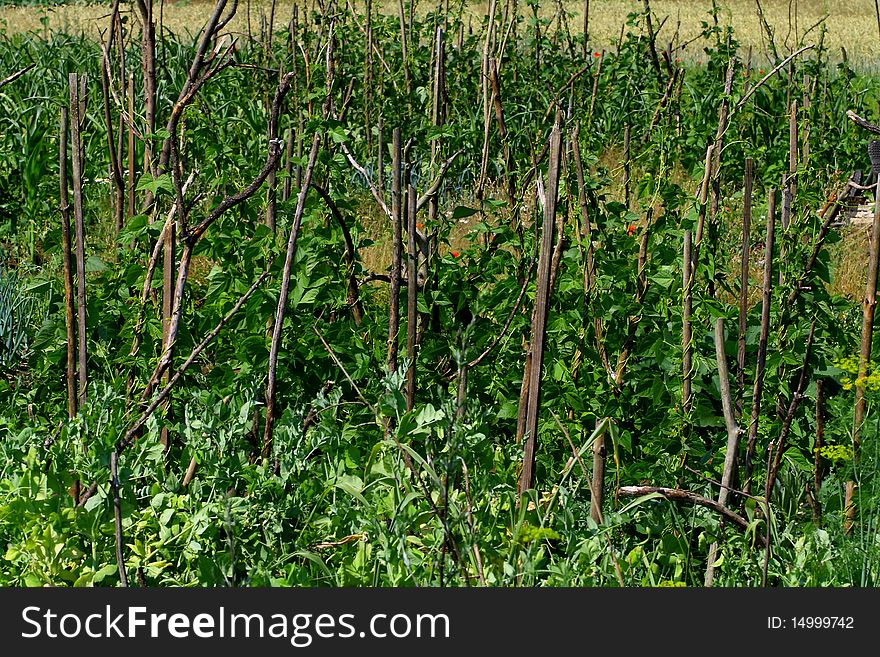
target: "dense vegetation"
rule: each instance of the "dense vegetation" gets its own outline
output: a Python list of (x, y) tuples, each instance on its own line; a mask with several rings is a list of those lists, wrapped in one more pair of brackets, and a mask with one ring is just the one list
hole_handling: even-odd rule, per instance
[[(335, 4), (268, 21), (256, 34), (209, 38), (202, 72), (222, 64), (188, 101), (172, 133), (165, 128), (196, 56), (196, 41), (165, 32), (156, 44), (156, 128), (147, 128), (139, 14), (123, 14), (124, 65), (108, 46), (109, 95), (102, 89), (102, 44), (66, 34), (0, 34), (4, 75), (37, 65), (0, 89), (0, 578), (4, 585), (116, 585), (126, 573), (132, 585), (702, 585), (711, 547), (716, 542), (715, 585), (877, 585), (880, 565), (877, 531), (877, 375), (858, 370), (862, 307), (838, 293), (830, 253), (841, 234), (821, 226), (852, 169), (868, 169), (865, 133), (847, 119), (846, 110), (875, 119), (880, 82), (829, 58), (820, 38), (805, 52), (741, 53), (733, 30), (706, 16), (706, 50), (657, 38), (644, 13), (631, 15), (614, 50), (596, 52), (566, 20), (538, 17), (537, 3), (501, 8), (470, 28), (454, 10), (411, 17), (348, 12)], [(70, 414), (66, 370), (68, 344), (59, 189), (59, 111), (69, 105), (69, 73), (87, 74), (88, 98), (83, 122), (87, 386)], [(401, 129), (404, 180), (426, 203), (412, 220), (430, 257), (419, 264), (415, 367), (406, 356), (409, 269), (401, 288), (398, 368), (388, 372), (392, 224), (372, 190), (391, 208), (393, 128)], [(143, 412), (163, 387), (163, 271), (147, 267), (168, 216), (178, 225), (177, 265), (192, 246), (170, 372), (218, 326), (222, 329), (170, 387), (170, 405)], [(523, 380), (536, 318), (543, 258), (552, 253), (534, 477), (519, 494), (525, 436)], [(744, 523), (656, 492), (627, 499), (625, 486), (666, 487), (716, 500), (730, 428), (722, 401), (728, 384), (740, 433), (739, 466), (726, 504)], [(765, 226), (771, 189), (794, 191), (785, 225), (777, 225), (764, 372), (757, 375)], [(124, 154), (127, 75), (134, 82), (135, 205), (117, 230), (111, 152)], [(298, 232), (280, 338), (273, 427), (265, 431), (267, 379), (290, 230)], [(751, 472), (744, 471), (755, 378), (764, 383)], [(742, 212), (752, 206), (750, 278), (740, 286)], [(703, 232), (690, 295), (683, 281), (683, 242)], [(858, 389), (868, 401), (859, 452), (853, 449), (853, 407)], [(257, 191), (220, 214), (194, 239), (192, 229), (254, 181)], [(604, 441), (607, 463), (600, 494), (590, 484), (596, 441)], [(725, 320), (729, 383), (719, 378), (716, 319)], [(166, 144), (175, 155), (164, 170), (144, 173), (145, 143), (156, 160)], [(270, 145), (273, 97), (287, 83), (276, 134), (285, 144)], [(748, 301), (744, 356), (737, 365), (739, 297)], [(553, 134), (562, 140), (557, 199), (552, 186)], [(844, 517), (846, 482), (856, 481), (856, 517)], [(682, 348), (685, 300), (690, 299), (693, 340)], [(542, 216), (555, 206), (556, 223), (542, 248)], [(754, 161), (754, 192), (742, 190), (747, 157)], [(240, 310), (222, 321), (257, 281)], [(445, 25), (445, 46), (431, 46)], [(790, 139), (793, 102), (798, 133)], [(787, 203), (777, 190), (776, 216)], [(261, 181), (267, 162), (277, 175)]]

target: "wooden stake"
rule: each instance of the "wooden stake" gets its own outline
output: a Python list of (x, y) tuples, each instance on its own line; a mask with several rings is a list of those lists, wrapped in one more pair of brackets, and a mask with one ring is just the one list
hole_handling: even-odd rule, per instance
[(75, 251), (77, 282), (77, 293), (79, 377), (78, 404), (80, 408), (85, 404), (87, 391), (87, 334), (86, 317), (85, 260), (84, 247), (85, 235), (83, 209), (82, 182), (84, 167), (84, 152), (81, 137), (81, 131), (84, 126), (86, 77), (72, 72), (69, 76), (70, 98), (70, 117), (74, 208), (75, 230)]
[(536, 295), (534, 319), (531, 338), (531, 366), (529, 374), (529, 390), (527, 403), (525, 427), (525, 442), (522, 468), (518, 486), (518, 492), (521, 496), (525, 491), (534, 487), (534, 472), (537, 444), (537, 434), (546, 328), (550, 296), (550, 273), (553, 245), (553, 234), (556, 221), (556, 211), (562, 153), (562, 145), (560, 119), (558, 115), (550, 137), (550, 148), (541, 244), (536, 287)]
[(77, 413), (76, 369), (76, 331), (74, 321), (75, 307), (73, 285), (73, 270), (71, 242), (70, 209), (68, 194), (67, 163), (68, 137), (68, 108), (62, 106), (60, 118), (59, 159), (60, 183), (60, 207), (62, 236), (63, 270), (65, 293), (65, 311), (67, 338), (67, 349), (66, 372), (68, 415), (71, 419), (75, 417)]
[(417, 195), (414, 187), (410, 182), (407, 186), (407, 211), (406, 215), (407, 221), (407, 354), (408, 366), (406, 376), (405, 398), (407, 411), (413, 410), (414, 405), (416, 374), (416, 338), (418, 318), (417, 313), (418, 284), (417, 277), (416, 222), (416, 213)]
[(772, 276), (775, 229), (776, 189), (770, 189), (768, 196), (768, 209), (765, 242), (764, 267), (762, 285), (762, 302), (760, 332), (752, 397), (752, 401), (746, 451), (744, 463), (744, 483), (743, 490), (746, 494), (751, 492), (753, 465), (761, 406), (764, 376), (766, 369), (766, 358), (769, 330), (773, 280)]

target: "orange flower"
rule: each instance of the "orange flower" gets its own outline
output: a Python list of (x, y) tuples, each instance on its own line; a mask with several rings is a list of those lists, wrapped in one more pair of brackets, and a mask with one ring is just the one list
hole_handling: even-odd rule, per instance
[(634, 225), (630, 225), (628, 228), (627, 232), (628, 236), (632, 236), (634, 233), (636, 229), (636, 226)]
[(455, 258), (458, 258), (460, 254), (459, 253), (458, 251), (451, 251), (451, 255)]
[(764, 69), (762, 68), (758, 70), (759, 75), (763, 75), (764, 73)]
[(423, 229), (424, 227), (424, 223), (416, 223), (416, 228), (419, 229)]

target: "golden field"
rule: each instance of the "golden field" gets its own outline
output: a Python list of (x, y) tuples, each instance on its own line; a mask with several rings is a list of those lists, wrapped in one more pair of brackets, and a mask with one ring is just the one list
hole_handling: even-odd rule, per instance
[[(840, 57), (840, 47), (844, 46), (855, 68), (874, 67), (880, 34), (874, 0), (853, 0), (846, 2), (823, 0), (763, 0), (764, 15), (775, 34), (775, 40), (780, 51), (792, 50), (799, 41), (816, 42), (822, 23), (827, 30), (825, 41), (833, 57)], [(44, 33), (45, 28), (95, 36), (106, 27), (108, 5), (73, 4), (53, 7), (0, 7), (0, 23), (7, 32), (27, 32)], [(660, 24), (659, 41), (666, 44), (676, 36), (679, 43), (689, 40), (700, 34), (704, 22), (711, 22), (712, 1), (652, 0), (651, 7)], [(589, 29), (594, 48), (607, 47), (614, 43), (628, 14), (643, 10), (642, 0), (591, 0)], [(743, 48), (752, 47), (757, 57), (766, 51), (765, 37), (759, 21), (756, 0), (726, 0), (718, 3), (720, 25), (733, 25)], [(213, 4), (204, 0), (186, 0), (179, 2), (168, 1), (161, 7), (164, 27), (178, 34), (197, 31)], [(233, 32), (247, 33), (249, 21), (252, 31), (258, 32), (261, 12), (269, 14), (270, 0), (241, 1), (237, 16), (228, 29)], [(583, 2), (564, 1), (572, 31), (580, 32), (582, 28)], [(276, 22), (286, 22), (290, 17), (293, 0), (282, 0), (276, 3)], [(477, 20), (488, 11), (488, 2), (466, 2), (465, 12)], [(545, 16), (555, 16), (557, 2), (543, 2), (540, 12)], [(385, 2), (380, 5), (385, 13), (397, 13), (397, 2)], [(423, 1), (416, 6), (421, 13), (437, 6)], [(361, 0), (353, 4), (362, 8), (366, 4)], [(453, 0), (449, 4), (452, 9), (459, 5)], [(521, 0), (521, 11), (529, 11)], [(160, 3), (156, 1), (157, 19)], [(48, 17), (46, 27), (41, 21)], [(499, 12), (504, 3), (499, 1)]]

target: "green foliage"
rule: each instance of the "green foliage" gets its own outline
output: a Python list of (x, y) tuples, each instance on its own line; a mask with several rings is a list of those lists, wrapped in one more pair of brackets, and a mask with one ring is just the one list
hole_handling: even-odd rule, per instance
[[(710, 43), (693, 66), (671, 60), (658, 74), (651, 62), (642, 14), (631, 14), (618, 48), (582, 74), (582, 37), (551, 26), (531, 2), (498, 60), (507, 137), (489, 130), (488, 186), (477, 196), (484, 133), (479, 29), (453, 45), (459, 19), (450, 16), (446, 61), (447, 115), (441, 128), (431, 122), (431, 47), (437, 15), (413, 21), (409, 59), (404, 63), (397, 17), (377, 16), (371, 27), (383, 61), (373, 60), (373, 87), (348, 94), (344, 82), (367, 67), (361, 47), (338, 47), (331, 96), (344, 121), (321, 116), (327, 79), (320, 38), (327, 18), (314, 14), (297, 50), (280, 30), (271, 44), (241, 41), (232, 65), (203, 87), (184, 117), (183, 160), (200, 174), (186, 199), (196, 222), (254, 178), (266, 160), (267, 103), (278, 81), (272, 67), (297, 71), (297, 85), (281, 118), (280, 135), (323, 136), (315, 179), (334, 203), (349, 234), (315, 191), (306, 194), (278, 365), (278, 409), (271, 454), (261, 455), (270, 338), (297, 193), (277, 203), (277, 232), (266, 227), (263, 191), (222, 215), (195, 247), (175, 365), (219, 323), (264, 268), (271, 275), (191, 366), (171, 393), (171, 413), (157, 411), (119, 461), (125, 569), (141, 585), (526, 586), (701, 586), (710, 544), (720, 544), (715, 576), (721, 585), (760, 585), (764, 558), (757, 538), (772, 530), (771, 585), (875, 585), (878, 580), (876, 374), (864, 381), (870, 404), (860, 459), (853, 459), (851, 420), (860, 308), (830, 292), (830, 258), (824, 244), (806, 275), (822, 220), (815, 213), (863, 154), (864, 139), (845, 118), (846, 108), (871, 116), (880, 82), (829, 62), (821, 48), (796, 60), (791, 79), (816, 81), (801, 116), (809, 131), (810, 159), (799, 164), (793, 219), (779, 235), (763, 406), (758, 425), (758, 464), (778, 437), (805, 357), (810, 320), (816, 319), (815, 346), (807, 367), (830, 386), (824, 447), (818, 449), (824, 524), (816, 527), (804, 491), (814, 480), (816, 457), (815, 381), (810, 383), (794, 420), (767, 516), (756, 500), (735, 498), (748, 529), (739, 532), (702, 507), (680, 507), (654, 494), (627, 504), (616, 497), (617, 486), (644, 481), (716, 497), (726, 443), (712, 327), (719, 316), (728, 320), (727, 354), (736, 353), (735, 325), (744, 158), (757, 162), (751, 244), (763, 239), (767, 192), (788, 172), (788, 96), (803, 104), (805, 89), (774, 75), (732, 114), (717, 180), (718, 214), (708, 226), (694, 292), (693, 408), (686, 414), (681, 405), (682, 239), (700, 215), (693, 199), (724, 100), (736, 107), (765, 74), (738, 61), (734, 32), (707, 21), (703, 30)], [(114, 520), (108, 468), (111, 451), (139, 413), (138, 400), (162, 352), (161, 296), (140, 293), (162, 288), (161, 266), (148, 282), (146, 265), (163, 223), (145, 215), (130, 216), (118, 236), (111, 226), (98, 44), (64, 34), (11, 36), (0, 32), (0, 59), (9, 71), (33, 60), (39, 66), (0, 93), (0, 235), (13, 271), (0, 273), (0, 585), (117, 585)], [(348, 284), (388, 274), (365, 262), (376, 213), (366, 184), (392, 178), (389, 152), (378, 170), (376, 121), (382, 116), (386, 149), (392, 126), (401, 126), (409, 146), (410, 182), (424, 195), (436, 173), (432, 145), (443, 158), (461, 150), (439, 190), (439, 215), (422, 226), (438, 250), (426, 264), (418, 302), (421, 333), (417, 361), (387, 373), (388, 288), (360, 284), (364, 319), (354, 321)], [(559, 211), (563, 233), (549, 317), (539, 424), (536, 489), (516, 494), (523, 447), (515, 441), (525, 342), (529, 337), (540, 207), (529, 186), (508, 199), (503, 182), (527, 180), (551, 129), (555, 99), (570, 112)], [(88, 70), (90, 99), (84, 133), (89, 402), (68, 420), (63, 372), (66, 352), (58, 211), (57, 109), (66, 102), (67, 72)], [(186, 77), (193, 50), (192, 39), (167, 34), (163, 39), (159, 111), (165, 117)], [(593, 522), (587, 456), (601, 434), (608, 452), (603, 522)], [(749, 418), (761, 308), (748, 307), (742, 413)], [(135, 191), (157, 196), (160, 219), (169, 211), (176, 191), (172, 175), (136, 174)], [(855, 542), (843, 538), (843, 485), (858, 480), (860, 517)], [(631, 129), (631, 198), (624, 199), (619, 163), (625, 124)], [(342, 11), (333, 25), (338, 44), (360, 44), (364, 36)], [(407, 368), (415, 365), (419, 391), (409, 412), (401, 390)], [(467, 372), (467, 395), (460, 406), (456, 387), (462, 367), (491, 348), (490, 355)], [(352, 171), (341, 144), (363, 165), (367, 177)], [(582, 190), (573, 161), (576, 147), (585, 166)], [(135, 356), (130, 347), (140, 318), (144, 337)], [(157, 439), (164, 427), (173, 438), (167, 454)], [(665, 101), (670, 72), (683, 82)], [(75, 500), (94, 481), (96, 492), (81, 506)], [(139, 55), (135, 39), (126, 54), (135, 71)], [(750, 490), (763, 491), (765, 472), (757, 471)], [(729, 98), (722, 93), (727, 70), (735, 72)], [(291, 169), (307, 164), (293, 148)], [(638, 265), (643, 236), (649, 256)], [(167, 132), (147, 136), (159, 145)]]

